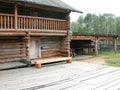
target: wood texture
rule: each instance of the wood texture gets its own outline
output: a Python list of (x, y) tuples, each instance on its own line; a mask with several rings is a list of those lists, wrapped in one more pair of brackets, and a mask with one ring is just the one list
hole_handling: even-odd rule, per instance
[(26, 57), (25, 52), (25, 45), (23, 41), (22, 36), (21, 38), (17, 37), (7, 37), (3, 38), (5, 37), (0, 37), (0, 62), (3, 62), (1, 63), (6, 62), (14, 61), (15, 60), (16, 62), (16, 59), (19, 60), (17, 59), (21, 60), (21, 58), (25, 58)]
[[(17, 29), (17, 22), (18, 12), (17, 3), (15, 3), (14, 8), (14, 28)], [(9, 26), (9, 23), (8, 24)]]
[(120, 69), (116, 67), (105, 66), (103, 65), (98, 65), (87, 63), (78, 62), (74, 62), (70, 64), (61, 63), (56, 65), (55, 63), (51, 65), (44, 67), (40, 69), (35, 69), (34, 67), (28, 68), (15, 69), (13, 70), (0, 71), (0, 86), (1, 90), (106, 90), (119, 90), (120, 86)]
[(3, 29), (9, 29), (7, 30), (12, 29), (14, 28), (15, 30), (19, 29), (23, 29), (21, 30), (25, 29), (38, 30), (42, 29), (43, 30), (66, 30), (66, 20), (57, 19), (51, 18), (38, 17), (28, 16), (21, 16), (17, 14), (17, 4), (15, 4), (14, 9), (15, 7), (14, 11), (14, 15), (10, 14), (0, 14), (0, 28)]
[(53, 57), (60, 56), (61, 40), (61, 38), (59, 37), (44, 37), (42, 38), (41, 39), (41, 57), (44, 58)]
[(72, 62), (72, 58), (70, 57), (60, 57), (56, 58), (53, 58), (40, 60), (36, 60), (35, 63), (36, 68), (41, 68), (42, 66), (42, 64), (49, 63), (57, 62), (62, 61), (66, 61), (67, 63), (71, 63)]
[(67, 23), (66, 21), (67, 34), (68, 33), (66, 37), (63, 37), (61, 43), (62, 43), (61, 46), (61, 56), (65, 57), (69, 57), (70, 55), (70, 37), (69, 33), (70, 29), (70, 17), (69, 14), (66, 18)]
[[(92, 35), (74, 35), (70, 36), (71, 41), (79, 42), (77, 40), (81, 41), (80, 40), (86, 41), (90, 41), (94, 42), (94, 48), (95, 54), (98, 55), (98, 44), (96, 44), (100, 41), (106, 40), (110, 40), (113, 41), (114, 45), (114, 50), (116, 53), (117, 49), (117, 43), (116, 45), (118, 37), (113, 35), (114, 36), (106, 36)], [(89, 48), (93, 48), (93, 47), (91, 47)]]
[[(21, 2), (17, 2), (17, 0), (15, 3), (11, 2), (11, 4), (8, 0), (8, 2), (2, 0), (1, 2), (0, 0), (0, 36), (3, 37), (9, 37), (11, 38), (2, 39), (0, 39), (0, 46), (1, 44), (0, 51), (0, 57), (1, 61), (0, 62), (4, 61), (4, 59), (8, 59), (6, 61), (10, 59), (13, 59), (14, 62), (14, 58), (21, 59), (26, 58), (26, 61), (30, 61), (30, 42), (31, 38), (29, 37), (39, 37), (41, 43), (39, 43), (41, 51), (40, 50), (41, 57), (37, 57), (40, 58), (56, 57), (61, 56), (69, 56), (69, 38), (68, 33), (70, 29), (70, 17), (68, 17), (68, 12), (65, 11), (60, 9), (60, 10), (56, 8), (57, 9), (52, 8), (52, 10), (48, 9), (47, 10), (43, 8), (36, 8), (30, 5), (27, 5), (27, 3), (23, 5)], [(13, 37), (18, 37), (16, 38), (12, 38)], [(34, 50), (33, 54), (35, 52)]]

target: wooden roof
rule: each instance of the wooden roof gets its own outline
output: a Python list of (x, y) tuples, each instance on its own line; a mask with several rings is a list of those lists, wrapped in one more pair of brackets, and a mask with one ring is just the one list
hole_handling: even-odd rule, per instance
[(82, 12), (72, 7), (60, 0), (9, 0), (12, 1), (17, 2), (15, 1), (20, 2), (36, 5), (41, 5), (46, 6), (53, 7), (61, 9), (64, 9), (69, 11), (82, 13)]
[(118, 35), (116, 34), (95, 34), (83, 33), (73, 32), (73, 34), (71, 35), (76, 36), (94, 36), (98, 37), (96, 36), (107, 37), (116, 37), (117, 39)]
[(112, 34), (107, 35), (105, 34), (89, 34), (77, 33), (73, 33), (71, 37), (71, 40), (89, 40), (93, 41), (97, 39), (100, 40), (112, 40), (116, 39), (117, 41), (118, 35)]

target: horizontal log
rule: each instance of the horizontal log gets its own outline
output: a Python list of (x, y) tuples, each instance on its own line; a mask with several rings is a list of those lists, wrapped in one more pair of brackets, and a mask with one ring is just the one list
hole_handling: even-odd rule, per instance
[(60, 46), (61, 43), (54, 43), (50, 42), (52, 43), (48, 42), (49, 43), (46, 42), (41, 44), (43, 45), (41, 46), (46, 47), (50, 46), (48, 47), (55, 46)]
[(61, 54), (62, 57), (68, 57), (68, 54)]
[(0, 56), (0, 59), (7, 59), (14, 58), (12, 59), (16, 58), (20, 58), (25, 57), (27, 56), (23, 54), (24, 55), (19, 55), (21, 54), (17, 55), (10, 55)]
[(45, 49), (57, 49), (61, 47), (59, 46), (42, 46), (44, 50)]
[(49, 51), (47, 52), (41, 52), (42, 55), (46, 54), (45, 55), (57, 53), (60, 53), (60, 51)]
[(52, 48), (54, 49), (42, 49), (41, 52), (44, 52), (49, 51), (47, 52), (52, 51), (57, 51), (61, 49), (56, 49)]
[(0, 56), (8, 55), (12, 55), (21, 54), (25, 54), (25, 51), (19, 51), (11, 52), (13, 51), (9, 52), (2, 52), (1, 51)]
[(46, 55), (48, 54), (41, 55), (44, 56), (60, 56), (60, 53), (54, 53), (50, 54)]
[(17, 62), (22, 60), (26, 60), (26, 57), (21, 57), (23, 58), (19, 58), (9, 59), (3, 59), (1, 60), (0, 58), (0, 64), (5, 63), (13, 62)]
[(0, 39), (0, 44), (2, 42), (3, 43), (4, 42), (9, 43), (20, 42), (20, 40), (11, 40), (7, 39), (9, 40), (5, 40), (1, 39), (3, 40)]
[(63, 34), (59, 33), (61, 34), (57, 33), (30, 33), (30, 36), (67, 36), (67, 34)]
[(5, 45), (5, 46), (14, 45), (24, 45), (24, 43), (22, 42), (3, 42), (5, 43), (1, 42), (0, 41), (0, 46)]
[(64, 51), (66, 50), (62, 51), (61, 50), (61, 54), (68, 54), (69, 51), (68, 50)]
[(16, 33), (25, 33), (29, 31), (25, 29), (26, 30), (20, 29), (15, 30), (17, 29), (1, 29), (0, 27), (0, 33), (5, 33), (6, 32), (11, 33), (9, 32)]
[(3, 45), (5, 46), (0, 45), (0, 50), (3, 49), (12, 49), (21, 48), (25, 48), (25, 46), (23, 45)]
[(26, 49), (24, 48), (20, 49), (9, 49), (5, 50), (7, 49), (1, 50), (0, 48), (0, 53), (7, 52), (13, 52), (20, 51), (24, 51)]
[(41, 29), (37, 30), (30, 30), (32, 34), (33, 33), (62, 33), (67, 34), (67, 30), (44, 30)]
[(62, 47), (61, 50), (68, 50), (70, 48), (68, 47)]
[(19, 40), (23, 40), (23, 37), (11, 36), (13, 37), (9, 36), (4, 36), (6, 37), (0, 37), (0, 39), (4, 39), (5, 40), (9, 39), (12, 40), (12, 39)]
[(42, 56), (42, 58), (47, 58), (54, 57), (58, 57), (62, 55), (57, 54), (55, 55), (54, 55)]
[(26, 34), (27, 33), (23, 33), (21, 32), (22, 33), (18, 33), (6, 32), (4, 33), (0, 32), (0, 36), (25, 36)]

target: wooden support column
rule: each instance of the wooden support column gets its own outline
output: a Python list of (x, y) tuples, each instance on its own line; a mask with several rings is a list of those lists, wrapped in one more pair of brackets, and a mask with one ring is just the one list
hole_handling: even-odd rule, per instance
[(31, 66), (30, 55), (30, 50), (29, 52), (30, 44), (30, 36), (28, 32), (27, 33), (27, 34), (25, 38), (25, 42), (26, 54), (26, 58), (28, 66)]
[(69, 38), (73, 35), (71, 35), (72, 33), (70, 31), (70, 16), (68, 16), (67, 19), (67, 25), (68, 37), (67, 35), (68, 39), (68, 57), (70, 57), (70, 43), (71, 39)]
[(94, 43), (95, 43), (95, 55), (98, 55), (98, 40), (96, 39)]
[(117, 38), (114, 38), (113, 42), (114, 44), (114, 51), (116, 54), (117, 50)]
[(16, 2), (14, 5), (14, 29), (17, 29), (17, 17), (18, 13), (17, 4)]

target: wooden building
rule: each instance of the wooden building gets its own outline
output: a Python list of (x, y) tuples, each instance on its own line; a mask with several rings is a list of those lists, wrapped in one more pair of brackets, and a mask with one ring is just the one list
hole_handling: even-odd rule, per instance
[(91, 55), (89, 54), (96, 54), (97, 55), (100, 48), (99, 45), (100, 45), (100, 41), (103, 41), (108, 40), (113, 42), (113, 49), (116, 53), (117, 51), (117, 45), (118, 35), (111, 35), (113, 34), (109, 35), (105, 35), (95, 34), (97, 35), (92, 34), (88, 34), (76, 33), (72, 33), (74, 34), (70, 37), (71, 39), (70, 45), (71, 49), (71, 53), (74, 57), (75, 53), (79, 55), (83, 55), (87, 54)]
[(20, 61), (26, 62), (28, 65), (32, 61), (37, 59), (41, 60), (42, 58), (59, 57), (69, 57), (70, 55), (70, 47), (69, 43), (70, 39), (69, 37), (70, 23), (70, 16), (69, 16), (71, 11), (81, 13), (81, 12), (71, 7), (60, 0), (0, 0), (0, 63), (19, 61)]

